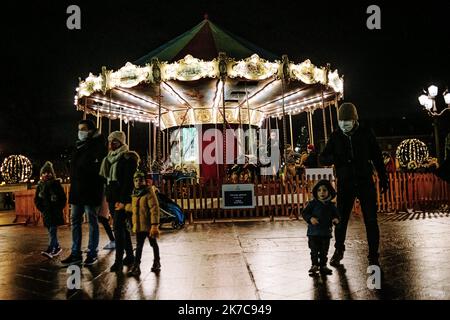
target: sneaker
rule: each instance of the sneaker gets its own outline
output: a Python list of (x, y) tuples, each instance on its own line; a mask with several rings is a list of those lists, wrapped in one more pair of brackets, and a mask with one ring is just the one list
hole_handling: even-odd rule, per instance
[(82, 257), (80, 256), (73, 256), (72, 253), (69, 257), (61, 261), (61, 263), (65, 266), (80, 264), (82, 263)]
[(133, 265), (135, 260), (134, 256), (126, 256), (124, 260), (123, 261), (123, 265), (130, 266), (132, 266)]
[(139, 276), (141, 273), (140, 266), (138, 265), (134, 265), (130, 271), (129, 271), (127, 275), (130, 276)]
[(319, 266), (315, 265), (312, 265), (310, 269), (308, 271), (309, 274), (312, 275), (317, 274), (319, 271)]
[(61, 247), (57, 247), (53, 249), (51, 255), (54, 257), (58, 256), (62, 251), (62, 248)]
[(330, 265), (334, 266), (338, 266), (340, 265), (340, 261), (343, 259), (344, 251), (345, 250), (340, 249), (336, 249), (331, 259), (330, 260)]
[(122, 272), (123, 268), (123, 264), (115, 262), (111, 267), (110, 270), (110, 272)]
[(159, 260), (156, 260), (156, 262), (155, 260), (151, 269), (152, 272), (159, 272), (161, 269), (161, 265)]
[(112, 241), (110, 242), (102, 248), (105, 250), (114, 250), (116, 246), (115, 243), (115, 241)]
[(332, 274), (332, 270), (330, 269), (325, 265), (326, 266), (321, 266), (320, 268), (320, 272), (321, 274), (330, 275)]
[(92, 265), (96, 263), (97, 263), (98, 259), (97, 257), (93, 257), (89, 256), (85, 259), (84, 263), (85, 267), (86, 265), (88, 266)]
[(49, 247), (48, 246), (47, 250), (43, 251), (41, 251), (41, 255), (42, 255), (48, 258), (52, 259), (53, 257), (52, 252), (54, 251)]

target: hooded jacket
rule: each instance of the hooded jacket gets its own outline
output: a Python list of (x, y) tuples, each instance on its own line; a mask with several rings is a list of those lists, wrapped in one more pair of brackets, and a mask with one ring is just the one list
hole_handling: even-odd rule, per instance
[(334, 131), (331, 135), (319, 159), (322, 165), (334, 165), (336, 170), (336, 174), (340, 184), (372, 181), (373, 169), (375, 167), (380, 180), (387, 179), (386, 172), (381, 151), (374, 135), (371, 130), (359, 124), (349, 135), (344, 134), (340, 129)]
[[(340, 218), (335, 204), (330, 201), (336, 197), (336, 193), (330, 182), (327, 180), (320, 180), (314, 187), (312, 191), (314, 199), (310, 201), (305, 209), (303, 210), (302, 215), (304, 219), (308, 224), (307, 236), (311, 236), (332, 237), (332, 220), (335, 218)], [(320, 186), (325, 186), (329, 193), (329, 198), (323, 202), (318, 200), (318, 190)], [(317, 225), (312, 225), (311, 220), (312, 216), (313, 217), (317, 218), (319, 222)]]

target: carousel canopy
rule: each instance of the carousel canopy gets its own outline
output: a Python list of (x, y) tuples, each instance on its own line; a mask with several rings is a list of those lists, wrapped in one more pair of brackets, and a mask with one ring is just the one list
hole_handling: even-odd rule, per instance
[(175, 62), (184, 58), (185, 56), (190, 55), (203, 60), (212, 60), (218, 57), (220, 52), (224, 52), (230, 57), (237, 59), (244, 59), (256, 53), (260, 57), (269, 60), (280, 60), (281, 57), (265, 50), (235, 35), (220, 28), (206, 19), (192, 29), (154, 50), (136, 61), (134, 64), (144, 66), (150, 63), (152, 58), (156, 57), (161, 61)]
[(129, 62), (122, 68), (116, 71), (104, 67), (98, 76), (91, 74), (84, 80), (80, 81), (75, 98), (75, 104), (78, 109), (98, 116), (105, 116), (113, 119), (120, 118), (126, 121), (135, 121), (160, 123), (162, 129), (186, 125), (223, 123), (225, 118), (226, 123), (260, 125), (266, 117), (286, 114), (294, 114), (318, 108), (323, 108), (335, 103), (343, 94), (343, 78), (339, 76), (337, 70), (331, 71), (330, 67), (317, 67), (307, 60), (297, 64), (289, 60), (286, 55), (279, 58), (275, 55), (225, 31), (206, 19), (194, 28), (137, 60), (134, 64)]

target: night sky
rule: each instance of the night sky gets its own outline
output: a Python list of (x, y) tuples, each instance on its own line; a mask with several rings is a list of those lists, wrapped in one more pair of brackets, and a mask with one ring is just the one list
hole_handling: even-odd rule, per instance
[[(76, 124), (83, 114), (74, 110), (73, 99), (79, 76), (84, 79), (90, 73), (99, 74), (103, 65), (110, 69), (118, 69), (128, 61), (133, 61), (198, 24), (206, 12), (215, 24), (263, 48), (280, 55), (286, 53), (292, 61), (298, 63), (308, 58), (316, 65), (330, 64), (345, 76), (345, 100), (354, 102), (359, 108), (360, 117), (372, 125), (377, 135), (400, 135), (429, 134), (433, 132), (430, 119), (417, 102), (422, 89), (433, 83), (443, 89), (450, 84), (450, 25), (448, 21), (450, 1), (428, 1), (422, 5), (404, 1), (396, 2), (396, 7), (382, 2), (306, 1), (186, 1), (182, 3), (165, 0), (161, 1), (84, 2), (76, 1), (50, 1), (2, 3), (1, 35), (2, 43), (2, 96), (0, 124), (0, 159), (11, 153), (23, 153), (33, 157), (50, 157), (74, 143), (76, 136)], [(369, 30), (366, 26), (367, 14), (366, 9), (369, 4), (378, 4), (381, 8), (382, 30)], [(74, 3), (81, 7), (81, 30), (67, 30), (66, 25), (66, 7)], [(442, 139), (450, 128), (450, 112), (440, 118)], [(440, 94), (437, 105), (443, 108), (444, 102)]]

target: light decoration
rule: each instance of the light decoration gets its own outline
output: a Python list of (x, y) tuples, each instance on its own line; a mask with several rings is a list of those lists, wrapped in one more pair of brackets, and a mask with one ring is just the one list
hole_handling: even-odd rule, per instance
[(211, 61), (205, 61), (195, 58), (190, 55), (186, 55), (183, 59), (173, 63), (168, 63), (164, 62), (160, 64), (161, 70), (162, 81), (173, 80), (188, 81), (192, 81), (197, 80), (203, 78), (216, 78), (219, 74), (218, 64), (218, 60), (214, 59)]
[[(147, 122), (158, 118), (154, 113), (158, 106), (156, 102), (136, 94), (120, 89), (133, 87), (143, 82), (154, 83), (151, 63), (141, 67), (128, 62), (125, 66), (115, 72), (103, 68), (102, 74), (96, 76), (91, 73), (84, 81), (80, 81), (74, 101), (75, 106), (79, 106), (80, 98), (91, 95), (97, 92), (103, 93), (114, 88), (129, 100), (133, 101), (133, 104), (111, 101), (107, 99), (97, 99), (107, 105), (88, 106), (86, 112), (92, 113), (92, 109), (97, 110), (104, 116), (110, 116), (116, 118), (121, 116), (128, 120), (135, 120)], [(211, 110), (205, 109), (194, 109), (178, 92), (175, 83), (168, 84), (164, 81), (170, 80), (191, 81), (203, 78), (219, 78), (219, 60), (204, 61), (188, 55), (175, 63), (161, 62), (161, 87), (177, 100), (182, 107), (191, 109), (187, 114), (190, 124), (215, 123), (222, 121), (222, 116), (219, 112), (224, 84), (221, 79), (218, 83)], [(232, 59), (227, 59), (227, 75), (231, 78), (243, 78), (251, 80), (261, 80), (273, 78), (260, 89), (249, 96), (247, 100), (254, 99), (261, 103), (266, 98), (266, 94), (274, 91), (280, 84), (278, 73), (282, 65), (280, 61), (268, 62), (255, 54), (245, 59), (236, 62)], [(343, 78), (339, 77), (337, 70), (326, 73), (328, 69), (323, 67), (319, 68), (313, 65), (309, 59), (299, 64), (290, 63), (291, 80), (299, 80), (307, 84), (321, 83), (327, 84), (337, 93), (343, 94)], [(251, 121), (253, 125), (258, 125), (264, 117), (276, 113), (280, 114), (279, 107), (273, 112), (269, 106), (282, 98), (278, 98), (262, 104), (252, 112)], [(306, 101), (298, 99), (286, 105), (287, 112), (295, 114), (302, 111), (305, 107), (314, 108), (319, 106), (315, 99)], [(231, 122), (240, 121), (236, 115), (236, 108), (233, 112), (227, 111), (227, 121)], [(301, 94), (301, 89), (284, 97), (294, 99)], [(170, 116), (164, 119), (162, 126), (169, 127), (172, 120)], [(237, 106), (241, 107), (246, 99)], [(167, 107), (161, 106), (164, 110), (168, 111)]]
[(328, 84), (334, 91), (338, 93), (343, 94), (344, 90), (344, 82), (343, 78), (340, 78), (338, 72), (338, 70), (336, 70), (332, 72), (330, 71), (328, 75)]
[(236, 62), (231, 62), (234, 64), (229, 68), (228, 75), (231, 78), (242, 77), (251, 80), (263, 80), (271, 77), (275, 75), (278, 71), (279, 67), (279, 63), (273, 63), (266, 60), (260, 58), (257, 54), (253, 54), (252, 56), (244, 60)]
[(425, 143), (417, 139), (407, 139), (402, 141), (398, 147), (396, 151), (396, 157), (401, 167), (411, 169), (419, 167), (426, 162), (429, 156), (429, 152), (427, 147)]
[(1, 166), (0, 171), (5, 182), (9, 184), (26, 182), (30, 178), (32, 174), (32, 164), (30, 160), (26, 157), (22, 155), (11, 155), (4, 160)]
[(290, 63), (289, 67), (291, 71), (291, 76), (295, 79), (299, 80), (306, 84), (313, 84), (319, 82), (323, 76), (319, 70), (315, 70), (319, 68), (317, 68), (313, 65), (309, 59), (308, 59), (303, 62), (299, 64), (296, 64)]
[(115, 72), (107, 73), (107, 88), (110, 89), (117, 87), (127, 88), (131, 88), (143, 82), (152, 80), (151, 66), (149, 65), (142, 67), (137, 66), (129, 62), (127, 62), (124, 67)]

